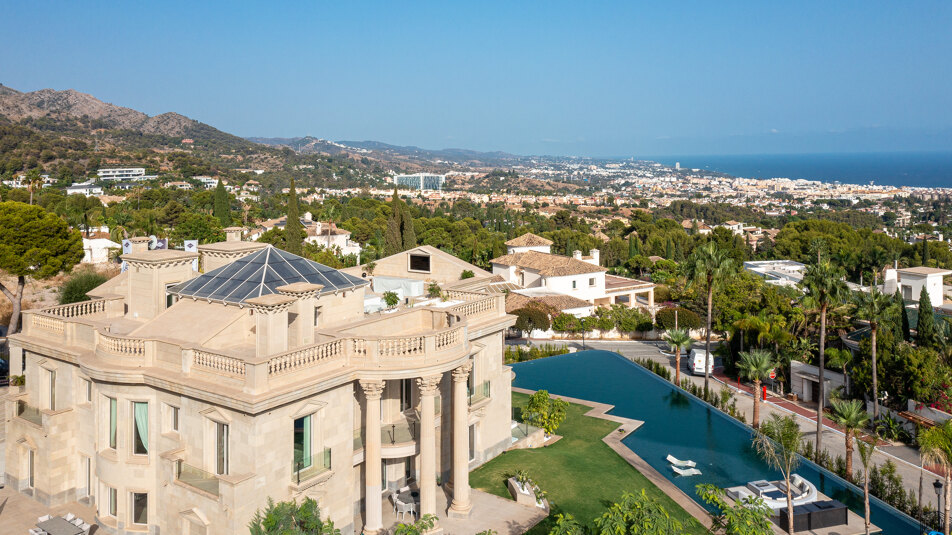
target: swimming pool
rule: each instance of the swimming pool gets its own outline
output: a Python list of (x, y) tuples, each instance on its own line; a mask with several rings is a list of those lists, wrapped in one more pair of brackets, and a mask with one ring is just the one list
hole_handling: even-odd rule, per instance
[[(751, 431), (743, 425), (621, 356), (607, 351), (591, 350), (513, 364), (516, 376), (513, 386), (530, 389), (545, 389), (553, 393), (615, 405), (612, 414), (644, 421), (644, 425), (625, 439), (624, 443), (659, 472), (697, 501), (695, 486), (700, 483), (709, 483), (725, 488), (761, 479), (777, 480), (783, 476), (777, 471), (771, 470), (756, 454), (751, 446)], [(796, 471), (825, 494), (840, 501), (863, 516), (863, 493), (832, 473), (806, 460)], [(871, 521), (887, 535), (921, 534), (915, 520), (871, 496)], [(674, 476), (665, 458), (669, 453), (680, 459), (694, 460), (702, 475), (684, 478)]]

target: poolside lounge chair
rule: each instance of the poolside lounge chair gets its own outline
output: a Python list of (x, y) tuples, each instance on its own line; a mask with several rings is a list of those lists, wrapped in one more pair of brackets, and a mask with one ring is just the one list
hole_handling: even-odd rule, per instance
[(680, 460), (669, 454), (665, 459), (671, 464), (680, 468), (692, 468), (696, 467), (696, 463), (694, 461), (686, 460)]
[(671, 467), (673, 471), (677, 474), (681, 476), (688, 476), (701, 475), (701, 471), (695, 468), (691, 468), (683, 469), (673, 465)]

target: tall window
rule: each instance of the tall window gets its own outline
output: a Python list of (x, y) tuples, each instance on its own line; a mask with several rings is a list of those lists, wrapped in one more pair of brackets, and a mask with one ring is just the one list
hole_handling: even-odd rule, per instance
[(411, 379), (402, 379), (400, 383), (400, 396), (401, 401), (400, 410), (405, 411), (411, 407)]
[(317, 305), (314, 309), (314, 326), (319, 328), (320, 324), (320, 320), (322, 311), (322, 307)]
[(596, 284), (596, 279), (594, 278), (589, 278), (589, 285), (590, 287), (594, 287)]
[(109, 447), (116, 450), (117, 444), (117, 400), (114, 398), (107, 398), (109, 402)]
[(294, 455), (294, 470), (298, 471), (312, 466), (312, 415), (308, 415), (294, 420), (294, 437), (293, 441)]
[(131, 497), (132, 499), (132, 524), (148, 524), (148, 497), (147, 493), (132, 493)]
[(216, 422), (216, 473), (219, 475), (228, 475), (228, 443), (229, 425)]
[(35, 484), (35, 451), (30, 448), (28, 456), (28, 487), (32, 489)]
[(572, 283), (572, 288), (575, 289), (577, 288), (577, 281), (573, 280)]
[(117, 489), (108, 486), (108, 497), (107, 510), (109, 515), (115, 517), (117, 516)]
[(179, 432), (179, 407), (170, 406), (170, 427), (172, 431)]
[(91, 496), (91, 485), (92, 481), (91, 474), (91, 458), (83, 456), (82, 461), (82, 466), (84, 480), (85, 492), (85, 497)]
[(475, 458), (476, 446), (475, 442), (476, 438), (476, 431), (475, 424), (469, 426), (469, 461), (473, 461)]
[(148, 454), (148, 430), (149, 426), (148, 421), (148, 403), (140, 402), (132, 402), (133, 412), (133, 453), (143, 455)]
[(56, 410), (55, 385), (56, 387), (56, 374), (55, 370), (48, 370), (48, 386), (49, 390), (48, 405), (49, 410), (53, 411)]
[(83, 399), (85, 403), (92, 403), (92, 384), (90, 380), (86, 379), (82, 379), (83, 393), (84, 397)]

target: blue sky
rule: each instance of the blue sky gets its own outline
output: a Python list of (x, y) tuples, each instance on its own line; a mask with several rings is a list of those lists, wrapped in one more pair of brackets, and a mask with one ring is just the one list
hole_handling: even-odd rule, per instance
[(240, 136), (314, 136), (340, 140), (373, 140), (432, 148), (456, 147), (530, 154), (624, 156), (952, 149), (952, 3), (945, 1), (889, 2), (538, 2), (161, 2), (7, 2), (2, 7), (6, 22), (0, 56), (0, 83), (22, 90), (73, 88), (153, 115), (174, 110)]

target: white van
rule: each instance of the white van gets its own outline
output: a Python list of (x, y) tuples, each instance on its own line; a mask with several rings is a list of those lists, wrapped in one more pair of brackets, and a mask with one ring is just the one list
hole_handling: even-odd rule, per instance
[[(693, 375), (705, 375), (705, 364), (707, 356), (707, 352), (703, 349), (692, 349), (690, 353), (690, 370)], [(710, 359), (710, 364), (708, 367), (708, 372), (713, 374), (713, 368), (714, 356), (712, 353)]]

